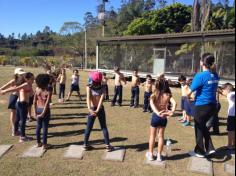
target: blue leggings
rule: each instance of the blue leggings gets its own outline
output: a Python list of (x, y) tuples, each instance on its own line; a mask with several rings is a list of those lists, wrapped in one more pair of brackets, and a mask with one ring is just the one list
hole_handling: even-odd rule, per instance
[[(38, 144), (41, 143), (41, 130), (43, 127), (43, 143), (41, 144), (46, 145), (47, 143), (48, 127), (49, 126), (50, 116), (50, 110), (47, 110), (47, 112), (45, 114), (42, 118), (38, 118), (37, 121), (37, 125), (36, 132), (37, 142)], [(41, 114), (43, 110), (43, 108), (37, 108), (37, 114)]]
[[(110, 144), (109, 135), (109, 134), (106, 123), (106, 117), (104, 107), (102, 107), (98, 113), (97, 115), (100, 123), (101, 129), (102, 129), (105, 141), (105, 144), (108, 145)], [(91, 131), (92, 131), (94, 123), (96, 119), (97, 118), (89, 114), (88, 117), (87, 123), (87, 127), (85, 133), (84, 143), (87, 147), (89, 139)], [(96, 110), (96, 108), (93, 109)]]
[(15, 132), (17, 132), (19, 127), (20, 127), (20, 135), (21, 137), (25, 137), (26, 136), (25, 133), (26, 122), (28, 113), (28, 103), (26, 102), (17, 102), (16, 105), (16, 115), (15, 128)]

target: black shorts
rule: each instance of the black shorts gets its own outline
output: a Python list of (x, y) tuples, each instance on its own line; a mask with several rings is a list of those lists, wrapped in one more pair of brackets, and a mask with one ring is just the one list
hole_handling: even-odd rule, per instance
[(18, 95), (11, 94), (9, 98), (8, 110), (9, 109), (15, 110), (16, 109), (16, 105), (18, 97)]
[(235, 131), (235, 116), (233, 117), (234, 116), (229, 116), (227, 120), (227, 131)]
[(71, 87), (71, 92), (75, 91), (78, 92), (80, 91), (80, 89), (78, 85), (72, 84)]
[(166, 127), (167, 125), (167, 118), (162, 118), (158, 116), (154, 113), (153, 112), (151, 122), (151, 126), (155, 128), (160, 127)]
[(53, 86), (51, 85), (48, 86), (48, 91), (51, 92), (53, 92)]
[(28, 107), (29, 106), (30, 108), (33, 104), (34, 98), (34, 96), (31, 96), (29, 99)]

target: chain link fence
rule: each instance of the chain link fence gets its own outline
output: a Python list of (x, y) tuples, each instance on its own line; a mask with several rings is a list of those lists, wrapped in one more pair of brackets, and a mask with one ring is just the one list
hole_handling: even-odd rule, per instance
[(114, 66), (118, 66), (125, 72), (129, 73), (134, 69), (138, 69), (144, 75), (148, 73), (156, 76), (157, 74), (164, 73), (168, 75), (177, 76), (181, 74), (192, 76), (200, 70), (200, 57), (204, 52), (209, 52), (215, 55), (216, 59), (217, 70), (221, 78), (233, 80), (235, 79), (235, 33), (234, 29), (229, 31), (214, 31), (206, 33), (193, 33), (177, 34), (157, 35), (149, 36), (127, 37), (105, 39), (97, 42), (98, 51), (97, 64), (97, 68), (106, 71), (112, 70)]

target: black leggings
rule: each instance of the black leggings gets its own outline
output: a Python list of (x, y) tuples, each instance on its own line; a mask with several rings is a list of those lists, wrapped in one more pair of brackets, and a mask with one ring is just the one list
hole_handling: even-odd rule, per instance
[[(195, 152), (199, 154), (204, 155), (207, 153), (205, 152), (209, 152), (215, 149), (213, 145), (209, 130), (206, 125), (209, 120), (214, 114), (216, 109), (216, 105), (214, 104), (208, 104), (210, 105), (196, 106), (195, 107), (195, 114), (194, 118), (195, 122), (195, 129), (196, 143)], [(205, 145), (204, 143), (205, 140)]]
[(60, 84), (59, 87), (59, 99), (65, 98), (65, 84)]

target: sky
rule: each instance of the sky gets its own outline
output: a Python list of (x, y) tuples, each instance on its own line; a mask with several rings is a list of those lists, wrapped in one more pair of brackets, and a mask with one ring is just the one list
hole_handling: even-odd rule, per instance
[[(29, 34), (31, 33), (35, 34), (38, 30), (42, 31), (45, 26), (49, 26), (51, 30), (58, 33), (64, 22), (75, 21), (80, 22), (81, 24), (85, 23), (83, 19), (86, 12), (92, 12), (94, 16), (97, 16), (96, 7), (99, 3), (99, 0), (0, 0), (0, 33), (7, 37), (9, 35), (14, 33), (17, 37), (19, 33), (21, 34), (25, 33)], [(116, 9), (120, 7), (121, 3), (120, 4), (121, 0), (109, 0), (110, 2), (108, 3), (106, 8), (108, 9), (112, 6)], [(192, 0), (175, 0), (188, 5), (193, 3)], [(174, 0), (168, 0), (168, 3), (170, 3)], [(233, 0), (230, 0), (232, 5)]]

